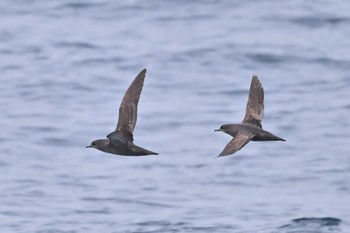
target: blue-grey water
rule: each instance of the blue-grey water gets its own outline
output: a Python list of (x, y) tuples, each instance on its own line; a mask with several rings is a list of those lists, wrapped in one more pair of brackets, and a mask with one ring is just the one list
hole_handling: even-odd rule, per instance
[[(203, 233), (209, 232), (304, 233), (350, 232), (350, 151), (349, 147), (350, 119), (350, 2), (346, 0), (297, 1), (192, 1), (130, 0), (124, 1), (102, 0), (64, 0), (60, 1), (28, 0), (1, 0), (0, 8), (0, 232), (72, 233), (77, 232), (114, 232), (141, 233), (170, 232)], [(134, 138), (136, 144), (160, 153), (160, 156), (137, 157), (116, 156), (85, 148), (93, 139), (102, 138), (115, 129), (119, 105), (125, 91), (133, 79), (145, 67), (148, 71), (138, 110), (138, 119)], [(239, 122), (243, 119), (251, 77), (257, 74), (265, 88), (265, 116), (262, 127), (284, 138), (288, 142), (251, 142), (235, 155), (213, 160), (231, 139), (227, 134), (212, 132), (223, 124)]]

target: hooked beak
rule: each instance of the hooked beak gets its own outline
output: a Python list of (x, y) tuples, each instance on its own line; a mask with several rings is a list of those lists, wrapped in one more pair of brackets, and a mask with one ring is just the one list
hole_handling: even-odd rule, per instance
[(218, 129), (214, 130), (214, 132), (221, 131), (223, 131), (221, 129)]

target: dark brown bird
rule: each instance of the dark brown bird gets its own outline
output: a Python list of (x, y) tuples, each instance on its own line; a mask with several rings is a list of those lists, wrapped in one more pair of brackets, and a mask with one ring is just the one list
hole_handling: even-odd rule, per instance
[(134, 130), (137, 120), (137, 108), (144, 82), (146, 72), (146, 68), (138, 74), (132, 83), (127, 90), (120, 105), (119, 110), (119, 117), (117, 125), (115, 131), (107, 135), (107, 139), (99, 139), (94, 141), (88, 146), (85, 148), (94, 148), (104, 152), (114, 154), (128, 156), (158, 155), (158, 153), (150, 151), (138, 146), (133, 143), (133, 134)]
[(221, 131), (228, 134), (232, 136), (233, 138), (226, 146), (222, 152), (220, 153), (218, 157), (225, 156), (232, 154), (238, 151), (244, 147), (248, 142), (253, 141), (286, 141), (285, 139), (278, 137), (267, 131), (262, 129), (261, 121), (262, 121), (264, 114), (264, 91), (262, 86), (257, 76), (253, 76), (252, 78), (246, 110), (245, 116), (241, 124), (226, 124), (221, 126), (220, 129), (214, 131)]

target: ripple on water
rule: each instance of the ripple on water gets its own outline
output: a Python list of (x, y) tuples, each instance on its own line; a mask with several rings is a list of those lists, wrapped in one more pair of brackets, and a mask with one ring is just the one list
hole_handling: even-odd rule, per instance
[(305, 217), (303, 218), (299, 218), (291, 220), (291, 223), (279, 227), (279, 233), (300, 232), (300, 233), (307, 232), (323, 233), (334, 232), (341, 232), (340, 226), (342, 222), (342, 220), (337, 218), (331, 217), (316, 218), (314, 217)]

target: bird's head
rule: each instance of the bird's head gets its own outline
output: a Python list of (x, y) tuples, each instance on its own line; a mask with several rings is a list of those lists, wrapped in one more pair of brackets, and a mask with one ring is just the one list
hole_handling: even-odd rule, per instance
[(95, 140), (88, 146), (85, 147), (88, 148), (92, 148), (99, 149), (104, 147), (108, 145), (110, 141), (109, 139), (97, 139), (99, 140)]
[(216, 131), (220, 131), (225, 132), (229, 129), (229, 125), (222, 125), (219, 129), (213, 130)]

